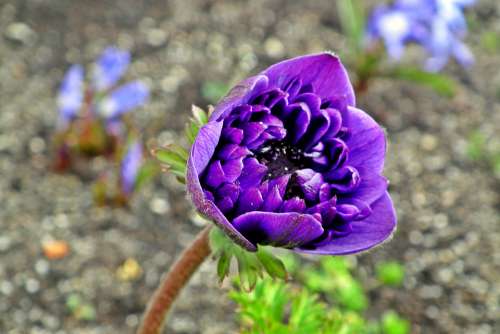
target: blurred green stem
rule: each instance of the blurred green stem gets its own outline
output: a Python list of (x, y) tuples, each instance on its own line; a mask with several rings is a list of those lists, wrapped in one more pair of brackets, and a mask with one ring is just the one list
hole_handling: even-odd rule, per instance
[(142, 322), (136, 334), (160, 334), (164, 326), (166, 317), (168, 312), (176, 298), (182, 289), (187, 283), (192, 275), (210, 254), (211, 250), (209, 244), (209, 233), (211, 224), (201, 231), (191, 245), (185, 249), (178, 259), (170, 269), (150, 300), (147, 308), (144, 314)]

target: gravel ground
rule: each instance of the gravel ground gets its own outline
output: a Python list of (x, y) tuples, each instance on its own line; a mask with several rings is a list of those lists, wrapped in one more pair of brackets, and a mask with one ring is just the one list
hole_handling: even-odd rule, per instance
[[(67, 65), (76, 62), (90, 63), (104, 46), (115, 43), (133, 51), (134, 62), (127, 76), (146, 79), (152, 89), (151, 103), (133, 115), (147, 137), (163, 142), (179, 136), (192, 103), (206, 106), (199, 89), (205, 80), (233, 82), (282, 58), (326, 49), (339, 50), (346, 44), (339, 35), (333, 1), (199, 1), (123, 0), (119, 1), (1, 0), (0, 9), (0, 241), (0, 333), (132, 333), (148, 299), (164, 271), (200, 228), (196, 220), (186, 218), (186, 212), (192, 212), (182, 189), (169, 177), (163, 176), (137, 194), (130, 210), (94, 208), (88, 182), (72, 175), (58, 175), (50, 172), (50, 142), (56, 119), (54, 93)], [(447, 100), (422, 87), (382, 80), (375, 83), (358, 104), (383, 122), (390, 137), (387, 171), (399, 218), (399, 230), (392, 242), (357, 259), (361, 265), (358, 272), (367, 285), (373, 305), (368, 315), (375, 318), (384, 310), (392, 307), (412, 321), (414, 333), (500, 333), (500, 260), (499, 181), (485, 164), (470, 161), (466, 156), (467, 136), (477, 128), (498, 146), (500, 127), (500, 57), (482, 48), (479, 36), (488, 29), (500, 33), (500, 4), (493, 0), (480, 2), (471, 13), (473, 36), (470, 41), (478, 58), (473, 71), (465, 72), (453, 66), (447, 69), (461, 81), (457, 96)], [(206, 262), (179, 299), (168, 326), (168, 333), (235, 333), (234, 307), (216, 283), (213, 262)], [(378, 288), (373, 278), (374, 262), (395, 258), (405, 263), (408, 273), (403, 289)], [(65, 305), (69, 297), (76, 294), (95, 309), (96, 319), (87, 321), (78, 320)], [(45, 259), (41, 245), (52, 240), (66, 240), (70, 246), (70, 254), (57, 262)], [(133, 268), (136, 260), (140, 265), (129, 278), (123, 275), (124, 262)]]

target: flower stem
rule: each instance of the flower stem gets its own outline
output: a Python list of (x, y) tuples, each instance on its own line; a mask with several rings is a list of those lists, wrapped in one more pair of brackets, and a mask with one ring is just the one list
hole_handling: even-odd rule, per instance
[(147, 308), (144, 314), (142, 322), (136, 334), (160, 334), (164, 325), (166, 316), (171, 306), (182, 289), (187, 283), (192, 275), (206, 258), (210, 255), (211, 251), (209, 244), (209, 232), (212, 226), (206, 226), (198, 235), (190, 246), (186, 248), (174, 264), (170, 269), (150, 300)]

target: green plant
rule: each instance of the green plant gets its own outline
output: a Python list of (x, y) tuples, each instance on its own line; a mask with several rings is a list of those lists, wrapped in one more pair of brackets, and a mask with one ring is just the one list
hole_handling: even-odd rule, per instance
[(406, 334), (410, 332), (410, 323), (405, 319), (401, 318), (398, 314), (393, 311), (390, 311), (385, 313), (382, 319), (382, 334)]
[(403, 282), (405, 274), (404, 267), (399, 263), (395, 261), (391, 261), (387, 262), (384, 262), (377, 265), (376, 270), (378, 280), (382, 283), (386, 285), (393, 286), (400, 286)]
[[(392, 311), (386, 312), (380, 323), (367, 320), (363, 315), (362, 311), (368, 307), (368, 301), (361, 284), (351, 273), (352, 267), (348, 259), (336, 257), (324, 257), (320, 262), (303, 266), (303, 262), (295, 256), (288, 255), (282, 258), (291, 276), (296, 276), (297, 280), (288, 282), (266, 278), (257, 282), (254, 290), (250, 292), (242, 288), (239, 278), (235, 279), (235, 289), (230, 292), (230, 298), (238, 304), (238, 314), (243, 334), (282, 334), (286, 333), (297, 334), (404, 334), (408, 333), (410, 328), (409, 322)], [(387, 262), (390, 266), (382, 269), (395, 269), (394, 262)]]
[(319, 269), (310, 268), (303, 271), (304, 281), (305, 285), (313, 291), (326, 294), (330, 300), (350, 310), (357, 311), (364, 311), (368, 305), (368, 301), (360, 282), (353, 277), (350, 272), (348, 263), (344, 258), (336, 257), (326, 257), (321, 259), (320, 265)]

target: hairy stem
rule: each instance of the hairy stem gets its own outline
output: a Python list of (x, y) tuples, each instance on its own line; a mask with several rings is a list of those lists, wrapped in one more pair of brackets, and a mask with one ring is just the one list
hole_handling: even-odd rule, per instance
[(176, 298), (182, 289), (187, 283), (192, 275), (206, 258), (211, 254), (209, 243), (209, 232), (212, 226), (208, 226), (200, 232), (192, 244), (187, 248), (183, 252), (174, 264), (161, 282), (151, 299), (143, 317), (142, 322), (136, 334), (160, 334), (164, 325), (167, 314)]

